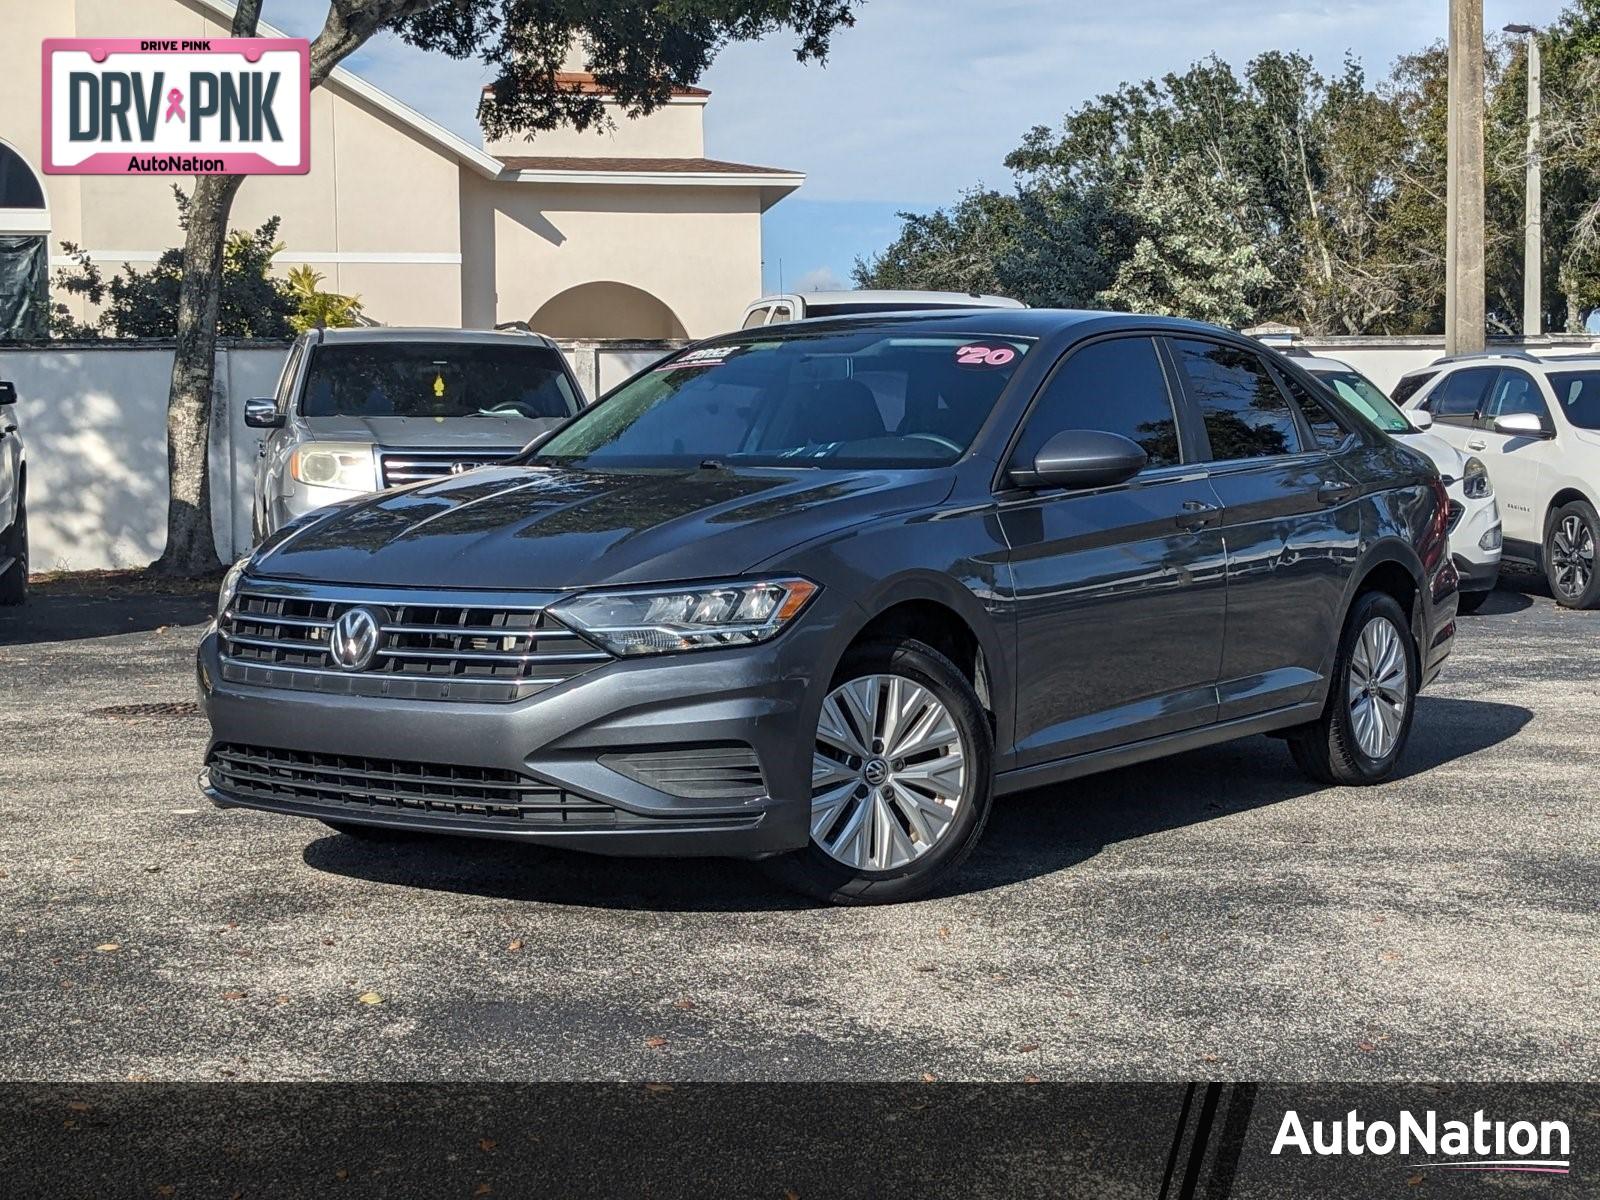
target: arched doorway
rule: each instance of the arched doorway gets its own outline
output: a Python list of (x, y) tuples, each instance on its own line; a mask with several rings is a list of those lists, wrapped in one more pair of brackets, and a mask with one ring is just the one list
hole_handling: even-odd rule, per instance
[(0, 141), (0, 340), (46, 337), (48, 330), (48, 248), (50, 220), (43, 182), (19, 152), (7, 143)]
[(534, 330), (556, 339), (627, 339), (650, 340), (685, 339), (687, 335), (681, 323), (669, 307), (654, 296), (638, 288), (615, 282), (593, 282), (567, 289), (544, 304), (528, 322)]

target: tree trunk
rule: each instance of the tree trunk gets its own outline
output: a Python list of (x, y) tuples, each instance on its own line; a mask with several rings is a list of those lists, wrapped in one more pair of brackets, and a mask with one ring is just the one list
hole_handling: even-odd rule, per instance
[(213, 571), (219, 564), (212, 527), (209, 491), (208, 449), (223, 249), (232, 202), (242, 181), (242, 176), (199, 176), (189, 209), (167, 422), (168, 444), (169, 498), (166, 548), (154, 568), (162, 574), (192, 576)]
[(1566, 297), (1567, 308), (1566, 319), (1566, 333), (1581, 334), (1585, 332), (1585, 314), (1583, 310), (1579, 291), (1575, 288), (1568, 291)]

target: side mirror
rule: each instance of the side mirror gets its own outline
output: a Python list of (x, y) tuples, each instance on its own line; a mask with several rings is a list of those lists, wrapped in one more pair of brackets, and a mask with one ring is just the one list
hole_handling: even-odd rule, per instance
[(17, 400), (17, 393), (14, 383), (7, 381), (0, 381), (0, 406), (14, 404)]
[(271, 398), (254, 398), (245, 400), (244, 421), (247, 426), (252, 428), (269, 429), (281, 428), (284, 424), (284, 416), (278, 410), (276, 401)]
[(1548, 435), (1543, 423), (1537, 414), (1525, 412), (1509, 414), (1496, 418), (1493, 423), (1493, 431), (1509, 436), (1542, 438)]
[(1425, 431), (1433, 427), (1434, 421), (1431, 413), (1425, 409), (1408, 410), (1405, 414), (1413, 428), (1419, 431)]
[(1125, 481), (1144, 469), (1148, 462), (1148, 455), (1139, 445), (1120, 435), (1096, 430), (1066, 430), (1051, 437), (1037, 453), (1031, 466), (1012, 468), (1011, 477), (1021, 487), (1057, 487), (1084, 489), (1111, 486)]

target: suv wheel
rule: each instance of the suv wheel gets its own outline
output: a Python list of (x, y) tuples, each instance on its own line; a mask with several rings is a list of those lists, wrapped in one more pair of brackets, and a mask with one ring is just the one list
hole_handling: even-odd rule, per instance
[(978, 697), (955, 665), (925, 643), (904, 639), (861, 646), (845, 656), (823, 704), (813, 754), (810, 845), (800, 851), (768, 861), (768, 869), (783, 883), (812, 897), (838, 904), (890, 903), (921, 896), (956, 869), (976, 844), (987, 819), (992, 791), (992, 734)]
[(1543, 555), (1549, 584), (1558, 603), (1570, 608), (1587, 609), (1600, 606), (1600, 575), (1596, 572), (1595, 547), (1600, 538), (1600, 518), (1590, 503), (1580, 500), (1566, 504), (1553, 513), (1547, 530)]
[(1374, 784), (1389, 776), (1404, 749), (1412, 722), (1418, 676), (1418, 652), (1404, 611), (1394, 598), (1384, 593), (1367, 593), (1359, 596), (1346, 622), (1324, 711), (1319, 720), (1293, 731), (1288, 742), (1296, 762), (1305, 773), (1318, 782), (1349, 786)]
[(15, 519), (11, 527), (0, 539), (0, 558), (11, 559), (11, 565), (0, 577), (0, 605), (15, 606), (24, 604), (26, 600), (29, 573), (27, 519), (25, 502), (19, 502)]

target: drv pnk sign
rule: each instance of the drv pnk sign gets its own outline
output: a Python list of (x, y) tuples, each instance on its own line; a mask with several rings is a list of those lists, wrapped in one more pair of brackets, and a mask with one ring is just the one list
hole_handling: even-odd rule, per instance
[(309, 43), (303, 39), (48, 39), (43, 44), (43, 170), (48, 174), (305, 174), (309, 169)]

